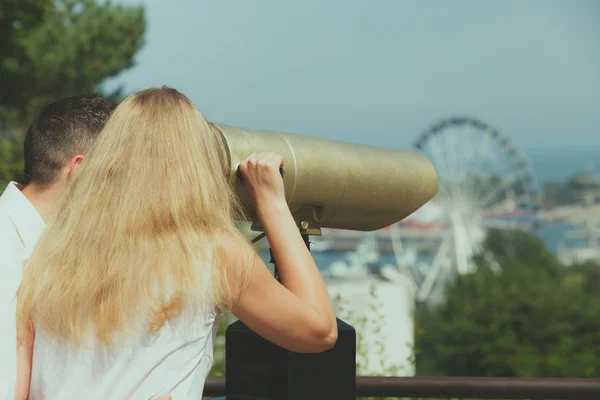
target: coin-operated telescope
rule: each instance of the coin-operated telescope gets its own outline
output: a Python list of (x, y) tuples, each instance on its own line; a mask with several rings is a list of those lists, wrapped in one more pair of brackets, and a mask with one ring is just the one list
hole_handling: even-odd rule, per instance
[(254, 224), (253, 228), (260, 230), (253, 205), (248, 199), (242, 183), (236, 176), (237, 165), (251, 154), (261, 152), (273, 152), (282, 156), (285, 164), (284, 184), (287, 202), (301, 230), (304, 234), (319, 235), (321, 228), (332, 228), (362, 231), (371, 231), (383, 228), (404, 219), (432, 198), (438, 192), (438, 181), (436, 172), (430, 161), (419, 153), (329, 140), (308, 136), (260, 130), (246, 129), (220, 124), (212, 124), (221, 133), (228, 149), (231, 172), (230, 180)]
[[(412, 152), (326, 140), (314, 137), (267, 131), (245, 129), (219, 124), (212, 124), (220, 133), (226, 145), (230, 170), (230, 181), (244, 206), (255, 230), (261, 230), (255, 209), (247, 197), (242, 181), (237, 175), (237, 165), (253, 153), (273, 152), (282, 156), (285, 164), (284, 183), (286, 200), (308, 248), (310, 235), (321, 235), (321, 228), (332, 228), (362, 231), (371, 231), (386, 227), (405, 218), (431, 199), (438, 192), (438, 179), (432, 164), (422, 155)], [(324, 400), (328, 399), (347, 400), (356, 399), (356, 333), (351, 326), (338, 319), (338, 337), (336, 345), (332, 349), (320, 354), (296, 354), (278, 347), (257, 335), (240, 321), (230, 324), (226, 334), (226, 396), (228, 400), (256, 399), (275, 400)], [(278, 277), (276, 261), (271, 254), (275, 269), (275, 276)]]

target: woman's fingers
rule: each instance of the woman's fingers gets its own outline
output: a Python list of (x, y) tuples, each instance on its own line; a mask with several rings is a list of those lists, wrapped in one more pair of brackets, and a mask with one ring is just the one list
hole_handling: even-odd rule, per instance
[(240, 163), (239, 166), (240, 171), (246, 178), (250, 174), (256, 177), (259, 173), (279, 171), (279, 168), (283, 166), (283, 158), (279, 155), (275, 153), (254, 153), (245, 160)]
[(245, 186), (251, 199), (257, 207), (263, 205), (285, 202), (285, 193), (283, 181), (280, 172), (280, 168), (283, 162), (283, 159), (280, 155), (270, 152), (252, 154), (245, 160), (241, 162), (239, 166), (240, 172), (244, 178)]

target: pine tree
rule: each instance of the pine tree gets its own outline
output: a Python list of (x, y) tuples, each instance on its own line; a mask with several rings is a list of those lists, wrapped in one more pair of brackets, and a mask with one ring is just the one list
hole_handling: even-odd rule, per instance
[[(127, 6), (106, 1), (84, 0), (55, 0), (50, 2), (50, 9), (46, 10), (47, 4), (41, 0), (7, 0), (13, 7), (2, 6), (3, 10), (0, 19), (0, 29), (12, 32), (10, 36), (12, 42), (0, 48), (0, 107), (5, 117), (18, 127), (26, 127), (41, 105), (57, 99), (88, 92), (97, 91), (103, 81), (134, 65), (134, 56), (143, 44), (145, 29), (144, 10), (142, 6)], [(25, 23), (21, 23), (23, 14), (29, 16), (28, 3), (34, 11), (31, 15), (42, 15), (43, 21), (32, 17)], [(20, 28), (12, 30), (8, 28), (9, 24)], [(118, 91), (109, 95), (119, 96)]]

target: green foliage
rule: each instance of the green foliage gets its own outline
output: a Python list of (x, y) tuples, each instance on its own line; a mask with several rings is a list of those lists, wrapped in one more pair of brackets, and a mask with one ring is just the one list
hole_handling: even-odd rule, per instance
[(23, 170), (23, 139), (18, 139), (0, 138), (0, 193), (2, 192), (9, 182), (9, 181), (14, 180), (18, 181)]
[[(493, 229), (488, 231), (483, 246), (483, 252), (489, 252), (502, 266), (505, 264), (509, 265), (517, 263), (532, 274), (539, 274), (557, 278), (564, 274), (564, 268), (552, 252), (548, 250), (539, 238), (526, 232), (518, 230), (501, 230)], [(485, 264), (481, 255), (475, 255), (475, 262), (482, 267), (481, 270), (486, 271)]]
[(447, 291), (447, 302), (438, 308), (419, 307), (416, 318), (416, 340), (419, 351), (417, 358), (418, 375), (478, 376), (600, 377), (600, 369), (600, 307), (597, 290), (600, 280), (599, 268), (589, 265), (571, 269), (562, 266), (537, 238), (522, 232), (512, 231), (490, 231), (485, 243), (485, 249), (492, 252), (502, 267), (502, 273), (496, 277), (488, 268), (479, 268), (475, 273), (459, 277)]
[(15, 46), (15, 40), (24, 29), (30, 28), (40, 23), (52, 7), (52, 0), (3, 0), (0, 9), (0, 31), (3, 39), (0, 43), (0, 50), (6, 52), (7, 47)]
[(229, 313), (224, 313), (221, 318), (217, 333), (217, 337), (216, 342), (213, 349), (214, 359), (213, 365), (209, 376), (225, 376), (225, 336), (227, 327), (234, 321), (234, 317)]
[(589, 295), (595, 297), (596, 299), (600, 299), (600, 263), (590, 261), (580, 264), (571, 266), (571, 270), (570, 279), (566, 282), (577, 285), (578, 283), (584, 291)]
[[(15, 76), (18, 71), (18, 66), (24, 62), (26, 57), (23, 47), (20, 41), (24, 39), (31, 30), (39, 26), (50, 11), (52, 7), (52, 0), (3, 0), (0, 10), (0, 87), (5, 88), (7, 84), (14, 80)], [(3, 98), (11, 93), (0, 89), (0, 104), (4, 104), (7, 99)]]
[[(43, 8), (46, 2), (26, 0), (22, 3), (36, 3), (38, 12), (45, 16), (42, 22), (23, 24), (13, 38), (12, 46), (1, 47), (0, 61), (2, 74), (0, 80), (0, 111), (16, 126), (26, 126), (42, 104), (61, 98), (97, 90), (103, 81), (134, 65), (133, 57), (142, 45), (142, 38), (145, 31), (144, 10), (142, 6), (126, 6), (108, 1), (80, 0), (52, 0), (50, 9)], [(108, 96), (122, 97), (118, 90)], [(11, 19), (19, 20), (16, 13)]]

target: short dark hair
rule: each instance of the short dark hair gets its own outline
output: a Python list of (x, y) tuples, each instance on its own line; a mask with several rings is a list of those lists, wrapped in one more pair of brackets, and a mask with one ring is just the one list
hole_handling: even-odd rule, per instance
[(56, 101), (43, 107), (27, 131), (24, 143), (24, 184), (32, 182), (41, 186), (46, 186), (52, 183), (60, 171), (71, 158), (79, 154), (85, 154), (97, 136), (101, 131), (117, 104), (96, 94), (86, 94)]

